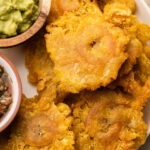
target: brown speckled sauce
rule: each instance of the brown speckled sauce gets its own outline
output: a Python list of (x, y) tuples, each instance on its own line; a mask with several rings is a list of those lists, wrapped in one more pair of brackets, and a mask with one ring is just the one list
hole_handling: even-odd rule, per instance
[(9, 107), (12, 102), (11, 87), (11, 85), (10, 81), (9, 76), (5, 71), (5, 70), (1, 65), (0, 68), (0, 119), (3, 117), (9, 108)]

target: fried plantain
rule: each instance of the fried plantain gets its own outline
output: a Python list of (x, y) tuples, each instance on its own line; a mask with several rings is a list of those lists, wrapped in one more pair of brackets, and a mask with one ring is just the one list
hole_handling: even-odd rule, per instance
[[(70, 115), (71, 110), (70, 109), (66, 104), (60, 103), (56, 105), (53, 103), (48, 103), (48, 101), (43, 99), (41, 101), (38, 96), (34, 98), (30, 99), (28, 99), (24, 96), (23, 98), (21, 107), (18, 115), (14, 124), (13, 125), (11, 132), (10, 138), (8, 142), (8, 149), (11, 150), (44, 150), (48, 149), (67, 150), (73, 150), (74, 139), (74, 135), (70, 128), (71, 126), (72, 121), (72, 117)], [(45, 105), (42, 104), (45, 102)]]
[(93, 150), (91, 149), (98, 150), (125, 150), (129, 149), (132, 150), (136, 149), (144, 143), (146, 139), (147, 133), (147, 127), (143, 120), (143, 101), (145, 101), (145, 97), (140, 96), (134, 97), (128, 94), (123, 93), (119, 90), (113, 90), (103, 89), (105, 90), (95, 91), (94, 92), (86, 91), (78, 95), (74, 96), (68, 101), (72, 100), (73, 118), (74, 116), (73, 126), (73, 130), (75, 134), (75, 148), (79, 150)]
[(84, 89), (89, 89), (94, 90), (102, 86), (106, 86), (113, 80), (117, 78), (118, 71), (123, 63), (127, 59), (127, 55), (125, 51), (125, 48), (129, 40), (129, 39), (119, 27), (115, 27), (111, 24), (106, 22), (101, 16), (101, 14), (88, 14), (90, 13), (80, 15), (80, 16), (70, 12), (62, 16), (58, 20), (51, 24), (47, 26), (47, 30), (48, 34), (46, 34), (46, 44), (47, 50), (51, 58), (54, 63), (54, 71), (56, 75), (57, 79), (59, 83), (59, 86), (62, 91), (76, 93)]

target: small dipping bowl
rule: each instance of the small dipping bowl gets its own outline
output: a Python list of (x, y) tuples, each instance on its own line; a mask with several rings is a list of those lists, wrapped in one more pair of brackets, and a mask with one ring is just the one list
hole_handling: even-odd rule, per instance
[(24, 32), (15, 36), (8, 38), (0, 39), (0, 46), (1, 48), (6, 47), (11, 47), (22, 43), (27, 40), (40, 30), (46, 21), (48, 15), (49, 15), (51, 4), (51, 0), (39, 0), (39, 15), (31, 27)]
[(0, 132), (1, 132), (8, 127), (15, 117), (19, 109), (21, 101), (22, 89), (21, 81), (18, 73), (17, 70), (13, 64), (6, 56), (1, 53), (0, 54), (0, 67), (1, 65), (8, 76), (10, 89), (10, 90), (12, 97), (12, 101), (5, 113), (0, 117)]

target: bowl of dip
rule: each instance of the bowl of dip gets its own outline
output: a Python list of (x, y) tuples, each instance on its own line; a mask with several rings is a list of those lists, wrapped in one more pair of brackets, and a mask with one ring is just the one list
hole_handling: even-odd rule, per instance
[(19, 0), (11, 1), (1, 0), (0, 3), (0, 47), (9, 47), (17, 45), (22, 43), (31, 37), (41, 29), (45, 22), (49, 13), (51, 4), (51, 0)]
[(17, 70), (13, 64), (6, 56), (1, 53), (0, 54), (0, 132), (1, 132), (6, 128), (8, 127), (11, 122), (12, 122), (16, 115), (19, 109), (21, 101), (22, 90), (21, 81)]

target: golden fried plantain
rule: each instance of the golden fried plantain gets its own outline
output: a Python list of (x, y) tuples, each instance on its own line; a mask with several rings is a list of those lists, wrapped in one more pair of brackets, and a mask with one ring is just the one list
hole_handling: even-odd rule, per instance
[(36, 85), (38, 92), (42, 98), (43, 96), (46, 98), (51, 101), (58, 101), (67, 94), (60, 91), (57, 87), (57, 83), (55, 77), (55, 75), (53, 71), (53, 64), (50, 58), (49, 59), (49, 55), (46, 50), (44, 36), (45, 32), (44, 29), (40, 31), (36, 36), (29, 40), (26, 46), (26, 50), (25, 61), (26, 65), (29, 70), (28, 79), (32, 84)]
[(97, 0), (99, 4), (101, 9), (103, 10), (106, 5), (109, 4), (122, 4), (127, 7), (133, 12), (131, 13), (134, 13), (136, 9), (135, 0)]
[(66, 1), (60, 0), (52, 0), (51, 9), (50, 13), (47, 20), (48, 23), (52, 22), (64, 14), (65, 12), (70, 11), (80, 11), (80, 9), (84, 10), (82, 8), (89, 4), (89, 5), (93, 5), (96, 6), (99, 11), (100, 11), (98, 5), (97, 0), (92, 0), (94, 1), (88, 0), (64, 0)]
[[(23, 97), (23, 99), (21, 107), (17, 118), (13, 126), (8, 144), (8, 149), (11, 150), (44, 150), (49, 149), (56, 150), (73, 150), (74, 139), (74, 135), (72, 131), (70, 129), (72, 121), (72, 117), (70, 115), (71, 110), (70, 109), (66, 104), (60, 103), (56, 105), (53, 103), (49, 103), (43, 99), (44, 100), (42, 100), (37, 97), (30, 99)], [(44, 101), (45, 101), (45, 105), (43, 105)]]
[(147, 134), (147, 127), (143, 120), (143, 112), (142, 114), (143, 107), (143, 103), (145, 97), (140, 96), (134, 97), (116, 90), (113, 91), (105, 89), (105, 90), (96, 91), (92, 92), (88, 91), (84, 92), (79, 95), (75, 96), (68, 101), (73, 100), (72, 104), (73, 114), (74, 119), (73, 122), (73, 130), (75, 134), (75, 148), (79, 150), (93, 150), (91, 149), (98, 150), (128, 150), (126, 149), (135, 150), (145, 142)]
[(54, 71), (58, 80), (60, 89), (63, 91), (76, 93), (84, 89), (89, 89), (94, 90), (102, 86), (106, 86), (113, 80), (117, 78), (118, 71), (123, 63), (127, 59), (127, 55), (125, 51), (125, 48), (129, 40), (129, 39), (119, 27), (115, 27), (111, 24), (104, 21), (100, 14), (89, 14), (75, 15), (74, 13), (68, 12), (53, 23), (47, 26), (47, 30), (48, 34), (46, 34), (46, 44), (47, 50), (51, 58), (54, 63)]
[(133, 18), (131, 10), (125, 5), (116, 3), (111, 3), (113, 4), (107, 4), (104, 8), (104, 14), (105, 20), (107, 20), (109, 22), (114, 24), (115, 25), (123, 28), (128, 25), (131, 24), (132, 18)]

